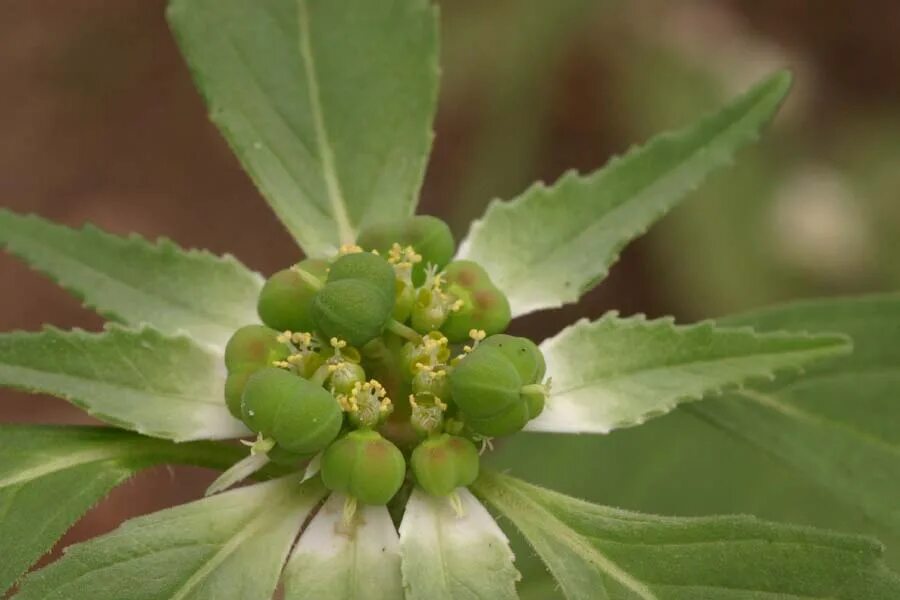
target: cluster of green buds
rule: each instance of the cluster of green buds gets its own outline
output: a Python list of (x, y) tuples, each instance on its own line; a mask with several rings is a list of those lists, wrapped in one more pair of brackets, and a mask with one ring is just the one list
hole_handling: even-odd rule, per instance
[(456, 248), (447, 224), (433, 217), (419, 216), (363, 230), (355, 244), (344, 246), (333, 260), (308, 259), (269, 277), (260, 294), (257, 308), (263, 324), (248, 325), (235, 332), (226, 347), (226, 402), (232, 414), (258, 435), (249, 457), (229, 471), (210, 489), (218, 491), (271, 461), (300, 468), (304, 463), (318, 465), (324, 485), (349, 497), (347, 513), (352, 514), (357, 503), (384, 505), (405, 486), (415, 483), (433, 496), (446, 496), (458, 508), (457, 489), (471, 484), (478, 475), (480, 453), (494, 437), (515, 433), (541, 412), (547, 391), (544, 358), (532, 341), (503, 334), (510, 321), (509, 302), (477, 263), (452, 260)]

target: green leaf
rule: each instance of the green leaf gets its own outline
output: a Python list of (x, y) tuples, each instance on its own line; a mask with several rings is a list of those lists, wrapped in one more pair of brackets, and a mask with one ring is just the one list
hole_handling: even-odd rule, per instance
[(513, 565), (514, 558), (506, 537), (480, 502), (464, 488), (459, 488), (457, 492), (462, 510), (462, 516), (457, 515), (448, 498), (435, 498), (415, 489), (408, 502), (400, 527), (400, 539), (404, 585), (407, 600), (504, 599), (517, 599), (515, 584), (521, 578)]
[(78, 230), (55, 224), (34, 215), (24, 216), (0, 208), (0, 245), (83, 300), (85, 304), (107, 318), (131, 325), (149, 324), (166, 333), (186, 332), (199, 341), (223, 348), (230, 335), (239, 327), (259, 320), (255, 312), (257, 296), (263, 279), (230, 256), (218, 257), (205, 251), (184, 250), (164, 238), (153, 244), (135, 235), (125, 238), (106, 233), (90, 225)]
[(851, 346), (844, 336), (777, 333), (759, 334), (748, 328), (723, 328), (707, 322), (678, 327), (668, 318), (647, 321), (642, 315), (623, 319), (610, 312), (596, 322), (582, 320), (542, 343), (540, 347), (547, 361), (547, 375), (552, 379), (551, 394), (541, 415), (527, 425), (527, 430), (572, 433), (607, 433), (613, 429), (637, 425), (668, 412), (682, 402), (698, 400), (707, 395), (757, 379), (771, 379), (777, 370), (796, 370), (814, 361), (848, 352)]
[(428, 0), (257, 0), (171, 0), (168, 18), (214, 120), (246, 169), (283, 223), (310, 257), (333, 254), (341, 243), (354, 242), (358, 229), (378, 221), (407, 217), (414, 211), (432, 138), (431, 123), (435, 109), (438, 73), (436, 12)]
[(349, 527), (343, 524), (343, 511), (346, 497), (339, 494), (332, 494), (304, 531), (287, 564), (284, 577), (286, 600), (355, 600), (362, 597), (368, 600), (396, 600), (403, 597), (398, 535), (386, 507), (359, 505), (353, 525)]
[(566, 599), (729, 600), (760, 598), (827, 598), (837, 600), (889, 600), (900, 596), (900, 577), (888, 570), (881, 561), (882, 547), (869, 539), (800, 527), (770, 523), (746, 516), (679, 518), (645, 515), (592, 504), (501, 475), (484, 471), (473, 489), (519, 528), (556, 578)]
[(772, 116), (789, 89), (791, 78), (787, 72), (779, 72), (765, 80), (718, 112), (685, 129), (657, 137), (648, 144), (612, 161), (604, 168), (584, 177), (571, 171), (549, 187), (539, 182), (511, 202), (492, 202), (481, 220), (475, 222), (460, 249), (460, 257), (477, 261), (487, 270), (495, 284), (508, 295), (514, 316), (577, 301), (582, 294), (603, 279), (625, 245), (643, 233), (716, 168), (730, 163), (737, 150), (757, 138), (760, 129)]
[(203, 439), (228, 439), (248, 434), (246, 427), (230, 415), (224, 401), (224, 365), (220, 356), (198, 345), (186, 337), (168, 337), (150, 328), (134, 331), (111, 325), (103, 333), (90, 333), (78, 330), (66, 332), (51, 327), (37, 333), (12, 332), (0, 335), (0, 384), (32, 392), (51, 394), (67, 400), (107, 423), (147, 435), (180, 441)]
[(89, 509), (113, 488), (143, 468), (164, 462), (183, 463), (220, 468), (234, 459), (235, 449), (207, 443), (173, 444), (117, 430), (94, 427), (0, 426), (0, 516), (0, 596), (35, 562)]
[(294, 476), (282, 479), (243, 488), (127, 521), (111, 533), (69, 548), (61, 559), (25, 579), (16, 600), (158, 600), (241, 600), (272, 597), (285, 559), (305, 519), (326, 492), (318, 480), (312, 480), (301, 486)]
[(761, 329), (785, 329), (841, 332), (853, 338), (855, 354), (816, 369), (801, 379), (783, 377), (771, 383), (728, 395), (713, 402), (695, 407), (696, 414), (783, 461), (895, 534), (900, 532), (900, 431), (900, 347), (900, 295), (879, 296), (800, 303), (729, 318), (722, 321), (729, 324), (752, 325)]

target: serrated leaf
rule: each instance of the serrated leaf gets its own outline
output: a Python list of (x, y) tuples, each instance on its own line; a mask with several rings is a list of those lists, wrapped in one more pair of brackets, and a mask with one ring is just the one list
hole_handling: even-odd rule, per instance
[(473, 489), (511, 521), (524, 534), (556, 579), (565, 598), (573, 599), (658, 600), (730, 600), (760, 598), (827, 598), (835, 600), (890, 600), (900, 595), (900, 577), (888, 570), (881, 561), (882, 547), (873, 540), (807, 528), (770, 523), (746, 516), (683, 518), (652, 516), (592, 504), (501, 475), (484, 471)]
[(229, 414), (224, 401), (224, 365), (220, 356), (183, 336), (168, 337), (148, 327), (135, 332), (114, 325), (101, 333), (90, 333), (78, 330), (66, 332), (51, 327), (36, 333), (17, 332), (0, 334), (0, 386), (8, 386), (31, 392), (50, 394), (68, 400), (104, 422), (147, 435), (180, 441), (239, 437), (249, 433), (245, 426)]
[(900, 352), (900, 295), (886, 295), (794, 304), (724, 319), (727, 324), (752, 325), (764, 330), (779, 329), (841, 332), (853, 338), (854, 354), (816, 369), (799, 379), (786, 377), (694, 407), (696, 414), (783, 461), (892, 532), (900, 533)]
[(152, 243), (137, 236), (121, 237), (109, 234), (89, 225), (81, 229), (72, 229), (32, 215), (26, 217), (0, 208), (0, 245), (83, 300), (86, 305), (109, 319), (132, 325), (149, 324), (168, 334), (184, 332), (202, 342), (223, 348), (228, 338), (238, 327), (259, 321), (254, 308), (263, 279), (230, 256), (219, 257), (204, 251), (182, 249), (164, 238)]
[(15, 598), (19, 600), (158, 600), (241, 600), (271, 597), (275, 590), (283, 563), (306, 517), (326, 493), (318, 479), (301, 485), (293, 475), (282, 479), (243, 488), (127, 521), (111, 533), (68, 548), (63, 558), (26, 578)]
[(183, 463), (213, 467), (229, 464), (237, 450), (210, 444), (173, 444), (117, 430), (93, 427), (14, 426), (1, 425), (0, 431), (0, 558), (0, 595), (53, 545), (80, 517), (113, 488), (143, 468), (164, 462)]
[(435, 109), (438, 73), (436, 12), (428, 0), (394, 0), (383, 2), (362, 0), (172, 0), (167, 16), (213, 119), (272, 208), (309, 256), (333, 255), (340, 243), (353, 242), (359, 228), (378, 221), (407, 217), (414, 211), (432, 138), (431, 123)]
[(285, 600), (355, 600), (362, 597), (368, 600), (395, 600), (403, 598), (398, 535), (386, 507), (359, 505), (354, 523), (349, 527), (343, 524), (343, 510), (346, 497), (339, 494), (332, 494), (302, 534), (284, 571)]
[(604, 278), (625, 244), (643, 233), (704, 179), (712, 170), (729, 163), (738, 149), (757, 138), (760, 129), (774, 114), (790, 87), (790, 74), (779, 72), (760, 83), (717, 113), (681, 130), (659, 136), (646, 145), (613, 160), (604, 168), (584, 177), (571, 171), (549, 187), (538, 183), (510, 202), (492, 201), (481, 220), (474, 222), (458, 256), (478, 262), (487, 270), (495, 284), (508, 295), (514, 316), (578, 301), (582, 294)]
[(607, 433), (614, 429), (638, 425), (653, 417), (669, 412), (682, 402), (691, 401), (757, 379), (771, 379), (778, 370), (796, 370), (815, 361), (849, 352), (850, 344), (844, 336), (777, 333), (759, 334), (748, 328), (717, 327), (711, 322), (678, 326), (670, 319), (647, 320), (641, 316), (622, 319), (611, 312), (595, 322), (582, 320), (539, 345), (547, 361), (547, 374), (552, 382), (550, 396), (541, 415), (528, 424), (527, 430), (569, 433)]
[(400, 540), (404, 586), (407, 600), (436, 600), (477, 599), (489, 600), (517, 598), (515, 586), (520, 577), (513, 564), (514, 558), (506, 537), (480, 502), (466, 488), (458, 488), (458, 492), (463, 512), (462, 516), (457, 515), (448, 498), (434, 498), (417, 489), (410, 495), (400, 527)]

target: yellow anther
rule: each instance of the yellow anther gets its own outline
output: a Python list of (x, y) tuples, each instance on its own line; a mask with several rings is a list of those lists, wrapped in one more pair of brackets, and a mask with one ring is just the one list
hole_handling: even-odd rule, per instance
[(363, 249), (359, 246), (355, 244), (345, 244), (339, 247), (339, 255), (341, 256), (363, 252)]
[(446, 411), (448, 408), (447, 404), (442, 401), (439, 397), (435, 396), (434, 399), (434, 405), (442, 411)]
[(281, 343), (289, 343), (292, 338), (292, 331), (287, 330), (277, 336), (276, 340)]
[(473, 339), (473, 340), (477, 342), (482, 340), (486, 338), (486, 333), (484, 330), (472, 329), (469, 332), (469, 337)]
[(278, 360), (280, 361), (273, 361), (272, 366), (280, 368), (289, 369), (293, 366), (288, 361), (282, 360)]

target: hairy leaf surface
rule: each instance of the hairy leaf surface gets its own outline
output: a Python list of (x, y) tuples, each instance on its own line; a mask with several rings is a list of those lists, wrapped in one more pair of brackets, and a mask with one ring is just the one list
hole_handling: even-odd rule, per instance
[(706, 322), (685, 326), (675, 325), (671, 319), (647, 320), (641, 316), (625, 318), (610, 313), (595, 322), (581, 320), (540, 345), (547, 362), (547, 375), (552, 379), (551, 392), (542, 414), (528, 424), (527, 430), (572, 433), (607, 433), (614, 429), (641, 424), (648, 419), (669, 412), (682, 402), (698, 400), (706, 395), (761, 379), (771, 379), (777, 371), (799, 369), (820, 359), (847, 353), (851, 347), (844, 336), (777, 333), (759, 334), (748, 328), (725, 328)]
[(647, 515), (592, 504), (497, 474), (485, 471), (473, 489), (513, 523), (521, 531), (552, 572), (565, 598), (592, 600), (747, 600), (761, 598), (827, 598), (837, 600), (889, 600), (900, 595), (900, 578), (882, 564), (880, 544), (868, 539), (795, 526), (775, 524), (744, 516), (678, 518)]
[(51, 327), (36, 333), (15, 332), (0, 334), (0, 385), (56, 396), (67, 400), (107, 423), (147, 435), (180, 441), (239, 437), (249, 433), (245, 426), (228, 412), (224, 399), (224, 367), (221, 356), (201, 346), (184, 336), (168, 337), (151, 328), (136, 331), (111, 326), (102, 333), (90, 333), (78, 330), (66, 332)]
[(90, 307), (106, 318), (136, 326), (148, 324), (168, 334), (187, 333), (201, 342), (222, 348), (232, 333), (240, 326), (257, 322), (256, 299), (262, 284), (262, 277), (249, 270), (231, 256), (218, 257), (205, 251), (182, 249), (164, 238), (152, 243), (137, 236), (121, 237), (109, 234), (89, 225), (81, 229), (68, 228), (33, 215), (23, 216), (0, 208), (0, 245), (80, 298)]

